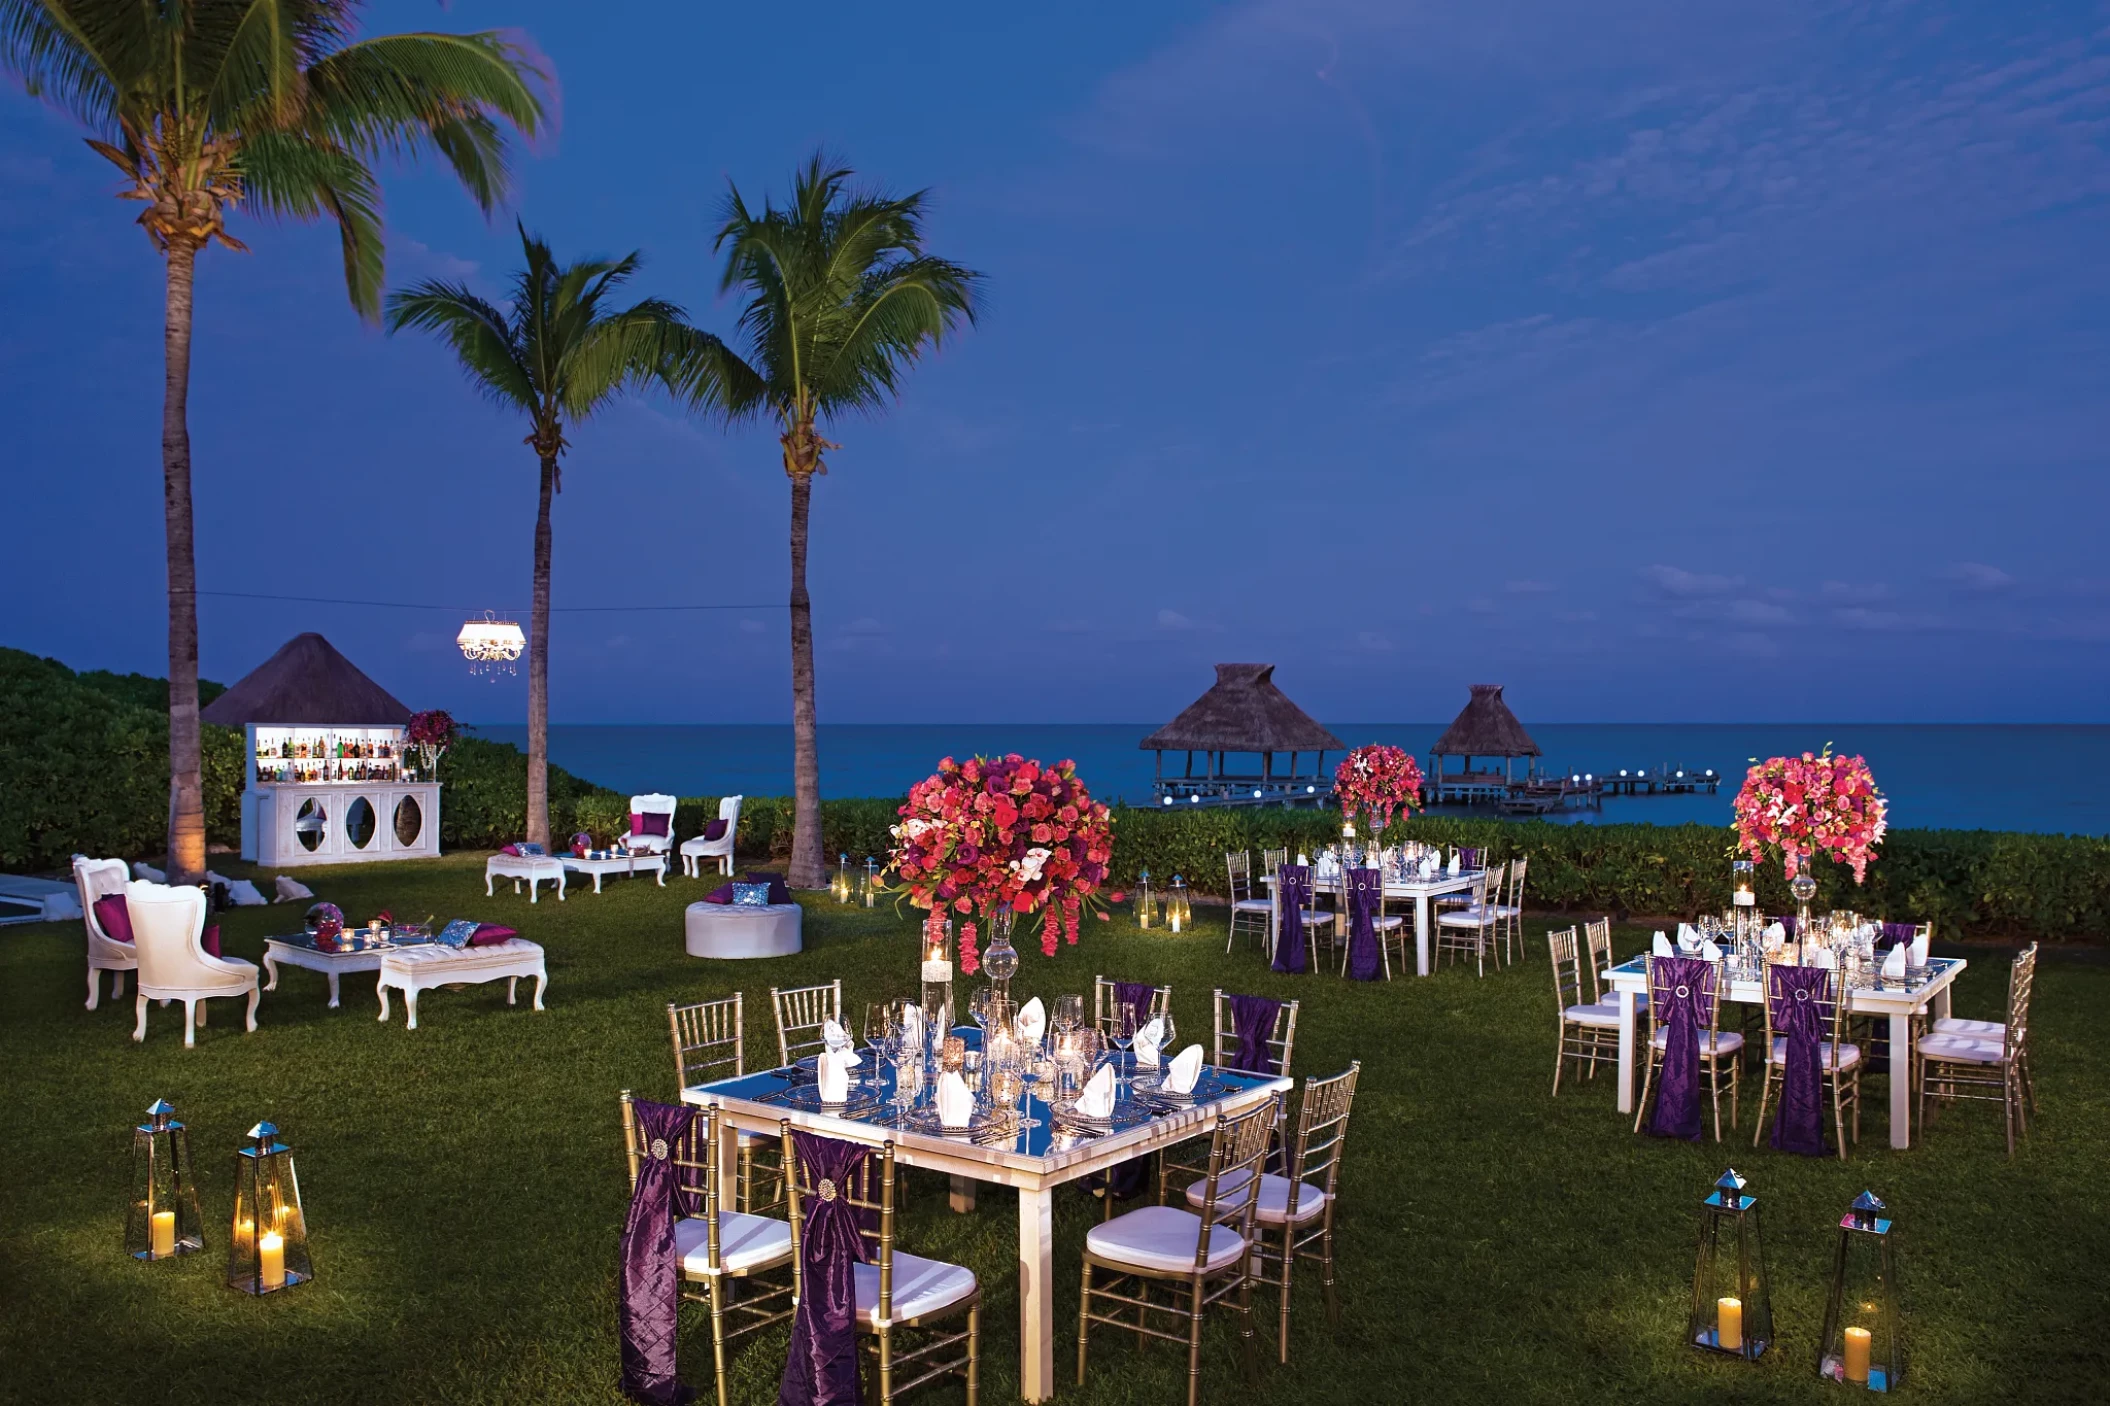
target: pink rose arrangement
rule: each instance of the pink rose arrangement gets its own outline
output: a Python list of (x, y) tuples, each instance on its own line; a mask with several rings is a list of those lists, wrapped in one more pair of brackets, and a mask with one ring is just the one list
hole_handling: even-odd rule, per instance
[(412, 714), (407, 729), (407, 741), (418, 749), (426, 776), (435, 779), (438, 760), (459, 737), (459, 727), (445, 710), (429, 710)]
[(1346, 820), (1353, 822), (1359, 814), (1368, 816), (1374, 834), (1392, 821), (1395, 810), (1420, 808), (1423, 775), (1415, 760), (1400, 747), (1372, 744), (1350, 750), (1336, 769), (1334, 792)]
[(1833, 756), (1828, 744), (1822, 754), (1803, 753), (1800, 757), (1777, 757), (1752, 765), (1735, 801), (1733, 822), (1742, 848), (1754, 861), (1763, 860), (1768, 846), (1777, 846), (1784, 857), (1786, 877), (1793, 879), (1820, 850), (1852, 868), (1857, 885), (1864, 881), (1866, 868), (1887, 829), (1887, 802), (1877, 790), (1863, 756)]
[(1105, 881), (1113, 843), (1110, 809), (1092, 799), (1069, 759), (1050, 766), (1012, 754), (999, 758), (975, 758), (960, 764), (947, 756), (936, 773), (912, 788), (895, 827), (890, 863), (913, 906), (930, 909), (934, 924), (948, 911), (969, 916), (960, 931), (960, 967), (969, 976), (978, 970), (976, 914), (986, 918), (1003, 909), (1019, 914), (1041, 913), (1042, 953), (1053, 957), (1059, 931), (1076, 944), (1081, 913)]

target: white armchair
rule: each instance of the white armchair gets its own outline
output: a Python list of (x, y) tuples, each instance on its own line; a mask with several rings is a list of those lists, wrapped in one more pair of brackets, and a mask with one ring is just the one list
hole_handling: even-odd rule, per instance
[(102, 971), (115, 973), (109, 985), (112, 998), (122, 997), (124, 982), (123, 973), (138, 968), (136, 949), (132, 943), (116, 941), (104, 930), (93, 905), (98, 898), (126, 893), (129, 872), (123, 860), (74, 857), (73, 866), (86, 932), (87, 960), (87, 1010), (98, 1009)]
[(202, 941), (208, 902), (203, 891), (194, 887), (171, 887), (136, 880), (127, 887), (127, 901), (138, 959), (135, 1042), (144, 1041), (149, 1000), (181, 1001), (185, 1009), (185, 1047), (193, 1047), (195, 1030), (206, 1023), (206, 999), (247, 994), (246, 1030), (254, 1032), (259, 994), (258, 967), (246, 961), (213, 957), (205, 952)]
[(729, 876), (733, 871), (733, 857), (743, 796), (735, 795), (722, 798), (719, 805), (719, 819), (725, 822), (724, 833), (720, 838), (713, 840), (700, 835), (682, 843), (680, 850), (684, 871), (687, 877), (699, 877), (700, 861), (707, 858), (718, 858), (722, 874)]
[(674, 796), (661, 793), (650, 793), (631, 796), (629, 804), (632, 817), (657, 814), (666, 816), (666, 832), (656, 835), (626, 831), (617, 842), (634, 853), (666, 853), (672, 846), (673, 819), (677, 802)]

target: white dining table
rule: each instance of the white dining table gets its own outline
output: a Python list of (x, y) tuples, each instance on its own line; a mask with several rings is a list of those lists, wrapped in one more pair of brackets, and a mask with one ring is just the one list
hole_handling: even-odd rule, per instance
[[(1909, 986), (1854, 988), (1847, 1008), (1851, 1014), (1888, 1016), (1889, 1026), (1889, 1122), (1891, 1147), (1902, 1149), (1910, 1146), (1910, 1133), (1912, 1018), (1929, 1009), (1938, 1018), (1950, 1014), (1953, 984), (1968, 964), (1963, 958), (1931, 958), (1925, 979)], [(1634, 1112), (1634, 1063), (1637, 1044), (1637, 996), (1647, 990), (1647, 954), (1606, 969), (1601, 973), (1614, 990), (1619, 1012), (1618, 1066), (1616, 1080), (1617, 1110), (1624, 1115)], [(1724, 1001), (1756, 1003), (1765, 999), (1761, 980), (1754, 978), (1732, 980), (1721, 992)]]
[[(1427, 977), (1433, 973), (1431, 908), (1433, 899), (1470, 890), (1480, 881), (1484, 870), (1464, 870), (1457, 874), (1439, 873), (1427, 879), (1387, 879), (1384, 886), (1385, 899), (1412, 900), (1414, 904), (1416, 944), (1416, 975)], [(1312, 892), (1339, 895), (1342, 886), (1338, 878), (1321, 878), (1314, 875)], [(1270, 903), (1269, 947), (1271, 955), (1279, 938), (1279, 905)], [(1263, 879), (1272, 901), (1276, 875), (1268, 874)]]

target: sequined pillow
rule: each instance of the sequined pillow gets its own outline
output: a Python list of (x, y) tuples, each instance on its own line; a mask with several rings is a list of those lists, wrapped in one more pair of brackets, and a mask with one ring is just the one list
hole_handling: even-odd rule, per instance
[(750, 906), (763, 907), (769, 905), (770, 895), (770, 884), (765, 883), (734, 883), (733, 888), (733, 903), (737, 906)]

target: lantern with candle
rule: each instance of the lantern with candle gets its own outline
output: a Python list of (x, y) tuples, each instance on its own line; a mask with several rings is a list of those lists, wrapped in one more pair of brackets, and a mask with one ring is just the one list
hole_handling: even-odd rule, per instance
[(865, 875), (863, 880), (862, 897), (863, 905), (868, 908), (876, 907), (877, 900), (882, 887), (876, 857), (868, 855), (865, 864)]
[(853, 885), (847, 866), (848, 855), (844, 852), (839, 854), (839, 873), (830, 880), (830, 892), (839, 904), (847, 904), (853, 901)]
[(1149, 871), (1145, 869), (1140, 872), (1135, 894), (1135, 920), (1138, 927), (1145, 930), (1151, 929), (1155, 923), (1156, 899), (1152, 889)]
[(1755, 884), (1756, 876), (1756, 864), (1748, 859), (1740, 858), (1732, 861), (1732, 904), (1738, 910), (1753, 908), (1756, 904)]
[(935, 909), (926, 919), (922, 930), (920, 963), (921, 1007), (938, 1032), (950, 1031), (954, 1021), (953, 988), (955, 966), (953, 921)]
[(1905, 1374), (1905, 1345), (1898, 1304), (1892, 1221), (1883, 1214), (1888, 1207), (1870, 1191), (1864, 1191), (1842, 1217), (1816, 1370), (1820, 1378), (1884, 1393), (1897, 1387)]
[(148, 1121), (135, 1126), (133, 1193), (127, 1214), (126, 1251), (135, 1259), (155, 1262), (203, 1249), (202, 1225), (186, 1130), (167, 1101), (158, 1099), (147, 1111)]
[(1685, 1341), (1700, 1349), (1755, 1361), (1773, 1342), (1768, 1275), (1765, 1268), (1756, 1196), (1746, 1193), (1747, 1181), (1730, 1168), (1702, 1204), (1695, 1267)]
[(306, 1237), (306, 1224), (290, 1147), (279, 1140), (277, 1127), (266, 1120), (249, 1129), (250, 1143), (236, 1152), (236, 1194), (227, 1277), (229, 1286), (257, 1296), (313, 1280), (314, 1274)]
[(1172, 885), (1165, 902), (1165, 913), (1167, 926), (1170, 932), (1175, 935), (1192, 929), (1192, 913), (1188, 886), (1180, 874), (1175, 874)]

